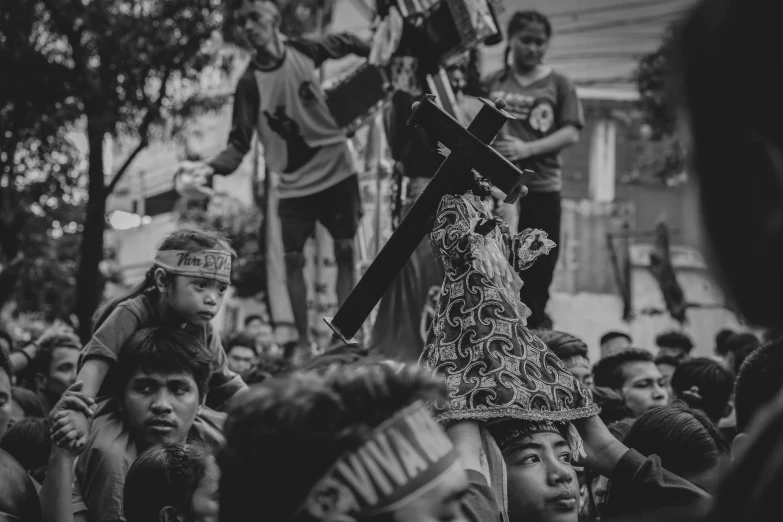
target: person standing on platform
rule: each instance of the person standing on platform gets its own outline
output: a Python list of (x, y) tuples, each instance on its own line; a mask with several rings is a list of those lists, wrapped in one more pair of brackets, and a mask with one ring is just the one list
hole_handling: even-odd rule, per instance
[(334, 252), (337, 269), (336, 294), (341, 305), (354, 287), (354, 239), (362, 213), (357, 174), (345, 132), (337, 125), (328, 108), (319, 80), (318, 69), (324, 61), (350, 55), (369, 56), (370, 46), (356, 36), (344, 33), (315, 38), (288, 39), (280, 31), (281, 17), (278, 5), (273, 0), (234, 0), (228, 5), (245, 41), (254, 49), (254, 56), (238, 83), (233, 102), (232, 125), (226, 149), (210, 161), (191, 164), (182, 167), (195, 179), (207, 181), (213, 174), (228, 175), (236, 170), (251, 147), (254, 131), (259, 135), (268, 170), (280, 174), (278, 211), (284, 244), (288, 291), (299, 340), (300, 356), (316, 350), (311, 339), (308, 322), (307, 293), (303, 270), (305, 264), (304, 247), (318, 220), (328, 230), (334, 240)]
[[(560, 151), (575, 144), (584, 125), (583, 111), (573, 83), (565, 76), (543, 62), (552, 34), (551, 24), (547, 17), (535, 11), (519, 11), (512, 16), (507, 29), (508, 44), (504, 57), (504, 68), (489, 77), (484, 85), (492, 100), (503, 99), (507, 109), (516, 119), (508, 122), (494, 144), (497, 151), (520, 168), (530, 170), (534, 173), (524, 180), (529, 192), (519, 203), (518, 229), (535, 228), (545, 231), (557, 245), (560, 241), (561, 203), (562, 181)], [(526, 275), (525, 284), (520, 293), (521, 300), (531, 309), (532, 314), (528, 320), (529, 328), (552, 328), (552, 319), (545, 313), (559, 249), (555, 249), (533, 266)]]

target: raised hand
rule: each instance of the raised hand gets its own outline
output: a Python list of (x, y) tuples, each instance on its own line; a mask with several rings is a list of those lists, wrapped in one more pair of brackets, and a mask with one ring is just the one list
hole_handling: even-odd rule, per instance
[(81, 392), (84, 383), (80, 381), (70, 386), (63, 394), (50, 413), (51, 426), (50, 431), (53, 443), (59, 447), (78, 454), (85, 447), (90, 425), (88, 419), (92, 418), (95, 400)]
[(210, 178), (214, 173), (214, 169), (203, 161), (184, 161), (179, 164), (175, 177), (175, 187), (178, 193), (191, 199), (204, 199), (212, 194), (212, 190), (207, 187)]

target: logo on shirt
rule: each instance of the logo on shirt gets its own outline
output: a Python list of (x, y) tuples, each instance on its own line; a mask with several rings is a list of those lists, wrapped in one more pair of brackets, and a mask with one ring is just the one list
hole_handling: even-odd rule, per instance
[(312, 82), (308, 81), (303, 81), (300, 85), (298, 92), (299, 97), (303, 104), (308, 105), (312, 103), (316, 100), (315, 91)]
[(281, 105), (276, 107), (274, 114), (270, 114), (266, 109), (264, 112), (269, 128), (285, 141), (287, 158), (286, 167), (282, 173), (288, 173), (296, 171), (314, 156), (318, 149), (309, 146), (305, 141), (301, 133), (299, 125), (292, 118), (287, 115), (285, 106)]
[(550, 103), (543, 101), (534, 106), (530, 112), (528, 120), (532, 129), (545, 134), (551, 129), (554, 123), (554, 109)]

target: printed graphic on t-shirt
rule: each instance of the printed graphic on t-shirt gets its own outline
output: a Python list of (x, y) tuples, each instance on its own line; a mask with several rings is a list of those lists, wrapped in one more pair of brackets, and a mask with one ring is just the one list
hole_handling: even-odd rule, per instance
[(519, 93), (512, 93), (499, 90), (492, 92), (490, 98), (494, 100), (501, 98), (506, 102), (506, 110), (516, 118), (521, 121), (527, 121), (530, 128), (542, 134), (548, 133), (552, 128), (555, 122), (554, 109), (551, 103), (546, 100), (540, 100), (533, 96)]
[(530, 126), (535, 130), (545, 134), (551, 129), (554, 123), (554, 110), (551, 104), (546, 101), (541, 101), (535, 105), (530, 112), (530, 115), (528, 119)]
[(310, 147), (305, 141), (301, 134), (299, 125), (287, 115), (285, 105), (277, 106), (273, 115), (264, 109), (264, 114), (267, 120), (269, 128), (278, 135), (286, 142), (287, 156), (286, 166), (283, 172), (288, 173), (298, 170), (314, 156), (318, 149)]
[(309, 105), (316, 101), (316, 95), (315, 97), (314, 87), (311, 81), (305, 80), (300, 85), (298, 90), (298, 94), (300, 99), (304, 105)]

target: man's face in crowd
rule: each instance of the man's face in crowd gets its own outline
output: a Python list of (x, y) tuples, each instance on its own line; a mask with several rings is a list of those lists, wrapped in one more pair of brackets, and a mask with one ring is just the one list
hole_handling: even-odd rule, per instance
[(678, 360), (682, 361), (688, 357), (686, 351), (680, 348), (666, 347), (661, 347), (658, 352), (658, 356), (664, 356), (671, 357)]
[(676, 367), (669, 364), (661, 363), (656, 365), (664, 379), (663, 382), (668, 396), (671, 400), (673, 393), (671, 386), (671, 379), (673, 375)]
[(434, 486), (425, 493), (396, 510), (393, 514), (393, 519), (397, 522), (438, 522), (442, 521), (457, 522), (468, 522), (461, 508), (461, 501), (468, 489), (468, 482), (466, 474), (459, 460), (435, 482)]
[(123, 394), (123, 405), (129, 429), (140, 443), (140, 450), (159, 443), (180, 443), (184, 442), (201, 405), (197, 385), (190, 373), (167, 373), (155, 372), (147, 373), (139, 367), (132, 376)]
[(258, 50), (266, 49), (276, 41), (280, 22), (280, 15), (279, 11), (274, 3), (268, 0), (245, 0), (240, 8), (234, 13), (237, 27), (241, 29), (249, 44)]
[(638, 417), (650, 408), (667, 405), (668, 401), (668, 396), (665, 379), (653, 361), (634, 361), (622, 364), (624, 378), (624, 384), (621, 392), (629, 409), (633, 412), (634, 416)]
[(12, 415), (11, 378), (4, 370), (0, 369), (0, 440), (5, 433)]
[(246, 329), (246, 334), (255, 339), (260, 346), (265, 347), (274, 344), (273, 328), (268, 324), (259, 319), (254, 319), (247, 324)]
[(579, 493), (579, 486), (576, 472), (571, 463), (571, 447), (559, 433), (543, 432), (522, 437), (503, 452), (508, 474), (509, 515), (511, 522), (574, 522), (578, 521)]
[(588, 388), (592, 385), (593, 378), (589, 363), (586, 358), (578, 357), (573, 357), (564, 362), (567, 369), (574, 377)]
[(256, 356), (255, 352), (251, 347), (239, 346), (232, 347), (227, 355), (228, 359), (228, 365), (230, 370), (238, 374), (243, 375), (250, 371), (256, 362)]
[(38, 382), (39, 392), (43, 392), (53, 404), (61, 397), (65, 390), (75, 382), (77, 374), (77, 370), (79, 350), (71, 347), (56, 347), (52, 352), (52, 358), (49, 366), (48, 377), (38, 373)]

